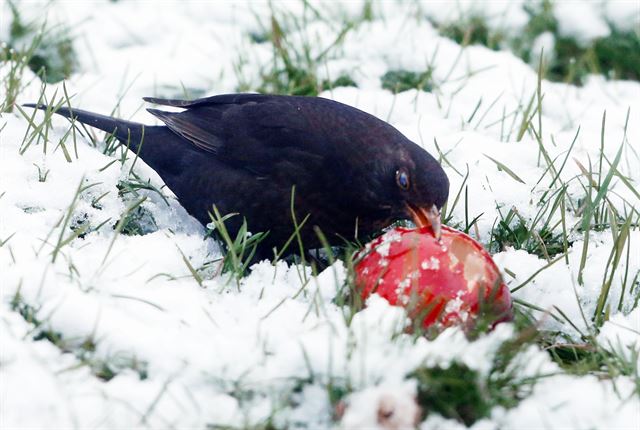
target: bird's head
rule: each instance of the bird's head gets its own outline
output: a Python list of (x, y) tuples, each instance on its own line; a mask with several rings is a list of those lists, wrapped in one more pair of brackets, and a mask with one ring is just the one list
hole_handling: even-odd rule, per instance
[(447, 200), (449, 191), (449, 181), (443, 169), (436, 159), (423, 149), (407, 139), (402, 137), (390, 145), (378, 146), (376, 154), (370, 153), (370, 162), (366, 163), (368, 172), (362, 172), (362, 178), (367, 178), (367, 183), (362, 185), (367, 188), (369, 204), (379, 209), (379, 213), (386, 213), (387, 222), (404, 219), (410, 219), (419, 227), (431, 226), (438, 238), (440, 234), (440, 210)]
[(423, 149), (409, 141), (398, 153), (394, 160), (397, 166), (393, 174), (396, 196), (393, 209), (403, 218), (410, 219), (419, 227), (431, 226), (436, 236), (440, 238), (440, 210), (447, 201), (449, 190), (449, 181), (443, 169), (436, 159)]

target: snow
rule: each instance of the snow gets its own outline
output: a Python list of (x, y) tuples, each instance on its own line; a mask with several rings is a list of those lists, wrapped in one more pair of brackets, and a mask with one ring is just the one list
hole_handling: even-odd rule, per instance
[(547, 64), (553, 59), (554, 53), (555, 41), (555, 37), (552, 32), (547, 31), (542, 33), (534, 39), (531, 49), (532, 54), (533, 58), (532, 59), (531, 64), (539, 64), (540, 60), (540, 56), (542, 53), (544, 62)]
[[(594, 376), (577, 377), (565, 375), (559, 375), (552, 378), (547, 378), (540, 384), (536, 386), (534, 394), (515, 408), (505, 412), (500, 411), (495, 415), (502, 415), (495, 418), (502, 428), (517, 428), (528, 429), (551, 428), (594, 428), (633, 429), (637, 427), (640, 410), (640, 401), (634, 393), (634, 385), (630, 380), (622, 378), (612, 381), (601, 382)], [(626, 401), (613, 405), (608, 401), (616, 390)], [(588, 393), (588, 395), (577, 395), (577, 393)]]
[(579, 44), (584, 45), (594, 39), (608, 36), (610, 32), (604, 18), (597, 9), (599, 5), (595, 2), (566, 0), (557, 3), (554, 8), (554, 15), (558, 22), (558, 31), (561, 36), (571, 38), (575, 38)]
[(528, 17), (523, 7), (525, 2), (521, 0), (512, 1), (506, 0), (498, 0), (489, 2), (476, 0), (464, 0), (456, 1), (453, 5), (449, 2), (441, 0), (437, 1), (422, 1), (421, 6), (425, 14), (436, 22), (441, 23), (454, 22), (471, 17), (481, 17), (485, 19), (489, 28), (504, 31), (510, 33), (515, 33), (521, 30), (528, 23)]
[(640, 5), (637, 1), (629, 0), (619, 0), (615, 1), (602, 1), (603, 13), (607, 20), (613, 24), (615, 28), (624, 31), (636, 31), (640, 26)]
[(640, 308), (636, 308), (626, 315), (620, 313), (613, 316), (610, 320), (605, 322), (598, 335), (597, 341), (608, 349), (615, 352), (626, 360), (631, 364), (640, 364), (640, 356), (637, 351), (640, 351)]
[[(391, 429), (414, 428), (419, 421), (421, 411), (416, 402), (416, 385), (410, 381), (395, 385), (389, 384), (370, 387), (352, 395), (347, 399), (346, 411), (341, 421), (341, 427), (345, 429), (367, 428), (372, 429)], [(371, 405), (378, 405), (372, 409)]]
[[(353, 317), (334, 301), (348, 273), (340, 261), (315, 277), (297, 266), (261, 262), (241, 281), (215, 275), (216, 264), (200, 286), (182, 258), (197, 268), (220, 258), (220, 248), (184, 210), (168, 188), (161, 189), (168, 203), (152, 191), (141, 205), (153, 215), (158, 230), (143, 236), (115, 235), (113, 228), (126, 207), (115, 185), (128, 176), (133, 160), (117, 162), (79, 133), (66, 141), (71, 163), (55, 145), (68, 132), (68, 122), (56, 116), (46, 152), (42, 141), (19, 153), (28, 123), (18, 112), (0, 117), (0, 241), (8, 240), (0, 249), (0, 427), (150, 428), (223, 426), (246, 427), (272, 419), (280, 426), (319, 428), (331, 426), (334, 413), (326, 387), (329, 382), (350, 387), (341, 427), (376, 426), (380, 403), (390, 402), (406, 416), (413, 416), (415, 385), (404, 377), (420, 365), (445, 367), (456, 361), (486, 376), (495, 352), (516, 333), (508, 323), (470, 343), (460, 330), (449, 329), (432, 341), (405, 334), (406, 314), (375, 296)], [(438, 154), (434, 140), (446, 156), (452, 199), (466, 179), (469, 219), (481, 215), (472, 234), (486, 245), (496, 218), (515, 207), (524, 220), (534, 219), (541, 208), (536, 204), (549, 185), (535, 138), (527, 134), (517, 142), (517, 129), (510, 132), (511, 112), (528, 103), (537, 86), (536, 71), (511, 53), (474, 46), (465, 49), (440, 35), (422, 14), (436, 22), (455, 20), (469, 13), (484, 14), (491, 27), (516, 34), (527, 22), (520, 2), (459, 2), (422, 2), (420, 17), (411, 14), (412, 4), (376, 3), (384, 18), (365, 22), (346, 34), (338, 55), (330, 56), (319, 70), (321, 77), (349, 73), (359, 88), (335, 88), (321, 95), (345, 102), (385, 119), (433, 154)], [(80, 70), (65, 83), (74, 107), (119, 115), (150, 124), (155, 120), (143, 110), (142, 96), (182, 97), (184, 88), (206, 94), (231, 92), (243, 81), (255, 82), (271, 55), (271, 46), (253, 43), (248, 36), (270, 22), (269, 2), (208, 3), (204, 2), (103, 2), (20, 3), (24, 18), (40, 17), (44, 8), (51, 23), (63, 22), (72, 27)], [(543, 140), (551, 158), (565, 157), (579, 126), (580, 132), (562, 177), (574, 199), (585, 195), (574, 176), (581, 174), (577, 161), (586, 166), (598, 159), (602, 116), (606, 110), (605, 152), (609, 161), (625, 143), (618, 171), (637, 187), (640, 182), (639, 127), (640, 84), (591, 76), (583, 87), (542, 81)], [(631, 377), (621, 375), (609, 380), (563, 374), (547, 353), (533, 346), (517, 356), (522, 376), (547, 375), (517, 407), (507, 410), (496, 408), (472, 428), (637, 428), (640, 405)], [(611, 230), (591, 234), (582, 286), (577, 281), (584, 240), (576, 234), (568, 256), (547, 268), (514, 295), (548, 312), (536, 312), (540, 327), (579, 342), (581, 333), (595, 334), (591, 323), (614, 242)], [(631, 361), (639, 359), (640, 313), (627, 289), (640, 269), (640, 233), (635, 229), (629, 236), (630, 255), (620, 260), (610, 289), (611, 316), (597, 335), (598, 343)], [(561, 33), (584, 42), (607, 34), (606, 20), (628, 29), (638, 23), (638, 2), (559, 2), (556, 11)], [(437, 89), (430, 93), (413, 90), (394, 95), (380, 87), (380, 76), (392, 69), (423, 71), (433, 62)], [(516, 287), (549, 262), (522, 250), (507, 249), (494, 256), (510, 288)], [(317, 55), (332, 43), (341, 29), (327, 21), (311, 19), (305, 29), (292, 31), (291, 43), (309, 42)], [(98, 229), (61, 247), (54, 261), (53, 250), (73, 232), (61, 227), (78, 187), (92, 185), (78, 195), (70, 222), (82, 219)], [(639, 201), (621, 180), (611, 182), (611, 204), (623, 212)], [(330, 16), (356, 16), (362, 12), (362, 2), (314, 3)], [(18, 103), (34, 102), (40, 94), (40, 83), (28, 72)], [(430, 414), (419, 428), (465, 428), (460, 423)], [(158, 175), (138, 159), (132, 170), (158, 188), (164, 186)], [(116, 365), (116, 376), (108, 382), (95, 377), (90, 362)], [(35, 329), (60, 333), (66, 348), (33, 339)], [(41, 328), (24, 319), (12, 305), (17, 299), (34, 311)], [(305, 12), (301, 2), (284, 2), (271, 5), (296, 17)], [(0, 5), (0, 38), (5, 40), (9, 13), (6, 1)], [(508, 165), (525, 183), (520, 183), (487, 157)], [(452, 211), (456, 223), (466, 219), (463, 203)], [(543, 34), (535, 46), (551, 46), (552, 38)], [(59, 83), (45, 89), (49, 97), (63, 89)], [(580, 217), (567, 211), (567, 224), (574, 225)], [(95, 352), (81, 348), (86, 340), (95, 341)], [(628, 108), (632, 115), (623, 141), (623, 131)], [(49, 175), (40, 183), (37, 166)], [(565, 322), (558, 309), (578, 328)]]
[[(562, 331), (575, 337), (588, 332), (590, 325), (583, 315), (589, 318), (594, 314), (605, 272), (606, 265), (613, 243), (610, 234), (595, 236), (596, 241), (590, 244), (587, 262), (600, 262), (600, 264), (586, 264), (583, 274), (583, 285), (579, 285), (578, 278), (583, 242), (579, 241), (570, 248), (568, 255), (568, 265), (563, 259), (546, 269), (517, 293), (516, 297), (556, 314), (555, 309), (560, 309), (579, 330), (579, 332), (562, 318), (545, 317), (541, 323), (545, 328)], [(515, 278), (508, 276), (505, 281), (512, 290), (529, 278), (532, 274), (548, 264), (545, 260), (521, 250), (508, 250), (494, 255), (495, 262), (504, 269), (508, 269), (515, 274)], [(640, 232), (631, 232), (630, 261), (620, 261), (618, 268), (618, 276), (614, 276), (609, 294), (609, 303), (619, 304), (625, 280), (624, 273), (638, 273), (640, 269), (640, 252), (637, 248), (640, 241)], [(634, 303), (622, 300), (622, 309), (625, 314), (631, 312)]]

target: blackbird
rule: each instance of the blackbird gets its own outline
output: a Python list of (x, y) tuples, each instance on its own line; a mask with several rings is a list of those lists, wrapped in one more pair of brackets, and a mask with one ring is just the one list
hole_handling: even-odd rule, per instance
[[(440, 230), (439, 210), (447, 200), (449, 189), (448, 178), (437, 160), (386, 122), (353, 107), (326, 98), (252, 94), (227, 94), (189, 101), (168, 99), (144, 98), (147, 102), (183, 109), (177, 113), (151, 109), (147, 110), (163, 122), (164, 126), (150, 126), (75, 109), (60, 107), (56, 113), (112, 134), (157, 172), (188, 212), (205, 225), (211, 221), (210, 214), (215, 204), (220, 214), (240, 214), (228, 219), (225, 225), (234, 238), (245, 218), (250, 232), (269, 232), (258, 248), (258, 258), (272, 257), (274, 248), (280, 249), (294, 233), (293, 211), (297, 224), (309, 216), (299, 234), (306, 249), (322, 246), (314, 227), (318, 227), (331, 245), (341, 245), (346, 241), (369, 236), (397, 220), (410, 219), (418, 226), (430, 225), (437, 236)], [(25, 105), (45, 109), (45, 105)]]

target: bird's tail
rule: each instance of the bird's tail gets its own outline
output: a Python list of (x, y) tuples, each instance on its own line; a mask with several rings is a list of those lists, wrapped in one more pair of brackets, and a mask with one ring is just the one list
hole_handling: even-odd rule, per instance
[[(139, 123), (119, 119), (78, 109), (72, 109), (68, 107), (59, 107), (53, 112), (65, 117), (104, 131), (113, 134), (118, 140), (136, 150), (142, 141), (144, 134), (144, 125)], [(22, 106), (44, 110), (50, 109), (47, 105), (33, 104), (25, 104)]]

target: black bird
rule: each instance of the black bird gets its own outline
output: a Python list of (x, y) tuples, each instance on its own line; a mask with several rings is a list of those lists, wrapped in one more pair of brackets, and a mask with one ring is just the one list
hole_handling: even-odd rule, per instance
[[(122, 143), (127, 145), (157, 172), (187, 211), (205, 225), (211, 221), (209, 214), (214, 204), (222, 214), (237, 213), (246, 219), (250, 231), (269, 232), (259, 249), (259, 258), (273, 257), (273, 247), (281, 248), (294, 231), (291, 204), (292, 186), (296, 218), (299, 224), (306, 215), (310, 216), (300, 234), (307, 250), (319, 247), (320, 242), (312, 227), (318, 226), (331, 244), (343, 244), (345, 239), (364, 238), (398, 220), (411, 219), (419, 226), (431, 225), (438, 236), (440, 229), (439, 210), (447, 200), (449, 188), (448, 178), (439, 163), (428, 153), (386, 122), (350, 106), (324, 98), (251, 94), (228, 94), (188, 101), (151, 98), (143, 98), (147, 102), (184, 109), (180, 112), (169, 112), (153, 109), (147, 110), (163, 122), (165, 126), (148, 126), (84, 111), (60, 107), (56, 113), (113, 134)], [(230, 233), (235, 236), (242, 222), (242, 217), (233, 217), (226, 223)], [(46, 108), (31, 104), (27, 107)]]

